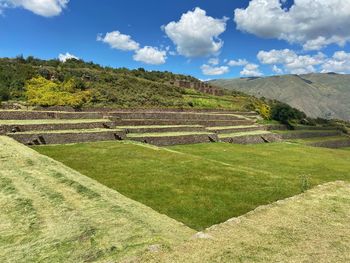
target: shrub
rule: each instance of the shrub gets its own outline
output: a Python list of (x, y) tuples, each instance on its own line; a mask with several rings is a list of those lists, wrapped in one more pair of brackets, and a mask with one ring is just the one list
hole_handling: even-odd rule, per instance
[(71, 79), (67, 81), (62, 83), (58, 83), (51, 81), (40, 76), (33, 78), (26, 83), (26, 96), (30, 104), (35, 105), (47, 107), (48, 106), (69, 106), (77, 108), (90, 101), (92, 95), (90, 91), (83, 91), (78, 88), (74, 79)]

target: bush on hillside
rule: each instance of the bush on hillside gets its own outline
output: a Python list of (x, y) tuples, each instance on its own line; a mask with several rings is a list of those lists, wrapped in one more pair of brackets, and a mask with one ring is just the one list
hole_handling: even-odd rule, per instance
[(26, 83), (26, 97), (28, 101), (31, 105), (44, 106), (44, 107), (51, 106), (69, 106), (77, 108), (80, 107), (91, 99), (91, 91), (82, 90), (79, 83), (76, 80), (72, 79), (62, 83), (58, 83), (51, 81), (40, 76), (33, 78)]
[(299, 122), (304, 119), (306, 118), (306, 114), (292, 107), (287, 104), (279, 102), (276, 103), (272, 105), (271, 114), (271, 119), (279, 121), (284, 124), (289, 125), (294, 121)]

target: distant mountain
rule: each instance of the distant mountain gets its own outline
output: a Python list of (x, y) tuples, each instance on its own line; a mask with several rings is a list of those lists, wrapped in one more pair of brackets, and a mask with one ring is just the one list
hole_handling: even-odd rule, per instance
[(211, 84), (227, 89), (240, 91), (258, 97), (262, 97), (279, 100), (305, 112), (309, 117), (333, 118), (346, 120), (350, 121), (350, 75), (331, 73), (322, 74), (291, 75), (274, 76), (270, 77), (260, 78), (221, 79), (210, 81)]

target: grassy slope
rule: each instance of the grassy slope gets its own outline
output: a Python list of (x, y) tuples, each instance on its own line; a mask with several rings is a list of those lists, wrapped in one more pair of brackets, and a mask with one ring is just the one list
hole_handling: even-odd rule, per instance
[(337, 180), (350, 180), (350, 156), (348, 151), (332, 150), (328, 149), (307, 147), (302, 145), (283, 143), (255, 145), (235, 145), (219, 143), (177, 146), (164, 149), (151, 146), (119, 142), (100, 142), (98, 143), (35, 147), (40, 152), (56, 159), (111, 188), (116, 190), (133, 199), (141, 202), (186, 224), (191, 227), (199, 230), (224, 221), (232, 217), (241, 215), (261, 205), (292, 196), (301, 192), (301, 177), (309, 177), (312, 186), (327, 182)]
[(106, 261), (110, 262), (133, 256), (145, 251), (150, 245), (157, 244), (167, 246), (182, 241), (193, 233), (192, 230), (165, 216), (157, 213), (151, 209), (125, 197), (55, 161), (44, 156), (6, 137), (0, 137), (0, 262), (75, 262)]
[(260, 97), (264, 97), (272, 99), (277, 99), (303, 111), (310, 117), (327, 117), (349, 120), (350, 112), (349, 108), (350, 94), (348, 86), (350, 75), (328, 74), (308, 74), (299, 76), (293, 75), (287, 75), (253, 79), (233, 79), (213, 80), (212, 84), (225, 88), (236, 90)]
[(223, 224), (215, 226), (206, 231), (208, 239), (201, 239), (195, 238), (177, 247), (169, 254), (148, 255), (142, 258), (139, 262), (190, 262), (194, 263), (213, 262), (311, 262), (350, 262), (350, 230), (349, 226), (350, 218), (350, 183), (336, 182), (317, 187), (303, 194), (258, 209), (238, 218), (233, 219)]

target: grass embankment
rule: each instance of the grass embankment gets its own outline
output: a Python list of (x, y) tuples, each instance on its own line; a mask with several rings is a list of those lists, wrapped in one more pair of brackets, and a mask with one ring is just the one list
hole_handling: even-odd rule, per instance
[(212, 127), (206, 127), (207, 130), (220, 130), (233, 129), (237, 129), (252, 128), (259, 127), (256, 125), (238, 125), (236, 126), (228, 126)]
[(298, 139), (289, 139), (288, 141), (297, 143), (306, 144), (320, 142), (336, 141), (341, 140), (350, 140), (350, 137), (348, 136), (343, 135), (341, 136), (335, 136), (317, 137), (310, 138)]
[(350, 183), (336, 182), (317, 187), (303, 194), (258, 209), (238, 218), (233, 219), (223, 224), (215, 226), (204, 232), (207, 239), (194, 238), (177, 247), (170, 253), (163, 253), (144, 256), (139, 262), (167, 262), (176, 263), (189, 262), (193, 263), (216, 262), (300, 262), (350, 262), (350, 230), (349, 226), (350, 218)]
[(166, 246), (182, 241), (194, 233), (194, 231), (163, 215), (158, 214), (153, 210), (122, 195), (73, 170), (22, 145), (7, 137), (0, 137), (0, 262), (94, 262), (98, 261), (113, 262), (143, 253), (152, 245)]
[(219, 137), (222, 138), (238, 137), (242, 136), (257, 135), (271, 134), (271, 132), (263, 130), (261, 131), (252, 131), (244, 132), (240, 132), (225, 134), (220, 134)]
[(309, 147), (303, 145), (283, 143), (255, 145), (236, 145), (220, 143), (176, 146), (165, 149), (152, 146), (122, 142), (99, 142), (70, 145), (44, 146), (35, 147), (36, 150), (60, 161), (76, 170), (133, 199), (141, 202), (195, 229), (200, 230), (235, 216), (239, 216), (261, 205), (292, 196), (301, 192), (306, 181), (312, 186), (327, 182), (338, 180), (350, 180), (350, 155), (348, 151), (344, 151)]

